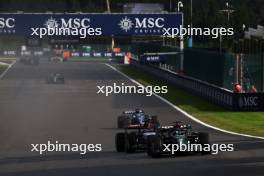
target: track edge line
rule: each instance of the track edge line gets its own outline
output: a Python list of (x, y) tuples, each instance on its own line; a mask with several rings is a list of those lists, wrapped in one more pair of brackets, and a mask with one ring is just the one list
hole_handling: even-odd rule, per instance
[(0, 75), (0, 80), (3, 78), (8, 71), (16, 62), (16, 60), (14, 61), (10, 64), (8, 64), (8, 66), (4, 72)]
[[(215, 130), (218, 131), (229, 134), (246, 137), (251, 138), (260, 139), (264, 140), (264, 137), (251, 135), (247, 134), (239, 133), (222, 129), (208, 124), (196, 118), (182, 109), (172, 103), (166, 99), (157, 94), (153, 93), (153, 95), (170, 106), (178, 111), (187, 117), (196, 122), (199, 123), (199, 124)], [(117, 69), (111, 65), (106, 63), (104, 64), (106, 65), (120, 74), (128, 79), (132, 82), (138, 85), (142, 86), (146, 87), (145, 86), (127, 75)]]

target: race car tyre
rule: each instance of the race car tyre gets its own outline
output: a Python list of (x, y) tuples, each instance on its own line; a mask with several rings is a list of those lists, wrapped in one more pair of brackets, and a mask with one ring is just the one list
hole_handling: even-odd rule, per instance
[(159, 123), (158, 116), (152, 116), (151, 118), (153, 119), (153, 123)]
[(153, 158), (157, 158), (161, 157), (162, 149), (162, 139), (161, 141), (160, 137), (156, 136), (149, 136), (148, 139), (147, 152), (148, 156), (152, 157)]
[[(200, 132), (198, 135), (198, 143), (200, 144), (204, 147), (206, 145), (210, 144), (209, 139), (209, 134), (204, 132)], [(211, 154), (211, 149), (208, 150), (210, 151), (206, 151), (202, 150), (201, 153), (202, 154), (206, 155), (207, 154)]]
[(188, 138), (188, 142), (189, 140), (191, 144), (197, 143), (196, 142), (197, 137), (198, 139), (199, 133), (197, 132), (191, 132), (191, 134), (186, 138)]
[(157, 116), (153, 116), (154, 122), (154, 128), (156, 129), (160, 127), (160, 123), (158, 117)]
[(125, 147), (125, 151), (128, 153), (133, 153), (137, 150), (135, 149), (136, 141), (136, 133), (134, 132), (132, 132), (128, 134), (126, 138)]
[(124, 152), (125, 150), (125, 142), (126, 134), (124, 133), (117, 133), (115, 137), (115, 143), (116, 151), (119, 152)]
[(131, 119), (129, 117), (125, 117), (123, 121), (123, 128), (128, 128), (131, 123)]
[(117, 122), (117, 127), (119, 128), (123, 128), (124, 126), (124, 116), (119, 116)]

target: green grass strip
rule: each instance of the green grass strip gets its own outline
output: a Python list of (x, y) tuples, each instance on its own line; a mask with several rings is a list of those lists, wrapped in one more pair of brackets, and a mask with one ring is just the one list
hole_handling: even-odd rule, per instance
[(8, 66), (6, 65), (0, 65), (0, 75), (6, 70)]
[(259, 136), (264, 136), (264, 112), (234, 112), (213, 104), (202, 98), (195, 96), (188, 92), (178, 88), (154, 76), (144, 72), (132, 66), (119, 66), (118, 69), (129, 76), (141, 83), (145, 85), (160, 85), (168, 85), (168, 94), (160, 94), (165, 98), (185, 111), (202, 121), (213, 126), (227, 130), (240, 133)]

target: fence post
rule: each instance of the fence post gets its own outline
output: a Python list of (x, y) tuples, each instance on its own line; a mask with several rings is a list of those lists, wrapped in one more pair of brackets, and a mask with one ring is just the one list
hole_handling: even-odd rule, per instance
[(261, 47), (260, 51), (261, 55), (261, 74), (262, 72), (261, 77), (261, 91), (264, 92), (264, 46), (262, 41), (260, 45), (262, 45), (259, 47)]
[(239, 74), (240, 80), (240, 84), (242, 92), (243, 90), (243, 85), (244, 87), (243, 82), (243, 54), (240, 54), (240, 61), (239, 59), (240, 63), (239, 65), (240, 69), (239, 67), (240, 71)]
[(180, 56), (180, 73), (183, 74), (184, 72), (184, 39), (182, 34), (180, 37), (180, 53), (181, 51)]
[(236, 54), (235, 68), (235, 84), (238, 84), (239, 82), (239, 61), (240, 57), (239, 59), (239, 54)]

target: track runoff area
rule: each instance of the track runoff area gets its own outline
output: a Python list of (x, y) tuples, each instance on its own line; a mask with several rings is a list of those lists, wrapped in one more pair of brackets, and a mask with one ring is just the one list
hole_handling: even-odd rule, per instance
[[(0, 81), (0, 92), (1, 96), (0, 117), (3, 122), (0, 126), (1, 132), (0, 138), (3, 143), (0, 147), (1, 160), (0, 171), (1, 175), (85, 175), (89, 174), (98, 175), (134, 175), (139, 173), (144, 174), (159, 175), (163, 174), (210, 175), (238, 174), (243, 175), (262, 175), (264, 153), (263, 148), (264, 144), (262, 140), (223, 132), (200, 122), (155, 93), (167, 93), (166, 87), (144, 86), (120, 72), (115, 66), (99, 62), (63, 62), (58, 55), (47, 56), (43, 55), (32, 58), (24, 54), (21, 62), (17, 62), (11, 65)], [(40, 38), (48, 34), (48, 29), (60, 30), (49, 25), (56, 24), (70, 25), (74, 21), (100, 28), (93, 32), (106, 35), (115, 34), (137, 35), (136, 20), (147, 22), (154, 25), (153, 20), (158, 24), (157, 29), (148, 31), (157, 31), (162, 23), (172, 27), (170, 21), (176, 19), (181, 24), (182, 14), (155, 14), (133, 15), (127, 14), (53, 14), (51, 19), (50, 14), (1, 14), (10, 27), (17, 28), (13, 32), (21, 35), (36, 34)], [(142, 57), (146, 61), (156, 61), (166, 56), (181, 55), (181, 52), (145, 53)], [(106, 18), (112, 19), (111, 28), (102, 26)], [(23, 19), (33, 17), (33, 23), (25, 24)], [(99, 20), (97, 24), (92, 23), (96, 18)], [(78, 30), (78, 25), (71, 30)], [(130, 63), (127, 57), (125, 62)]]

